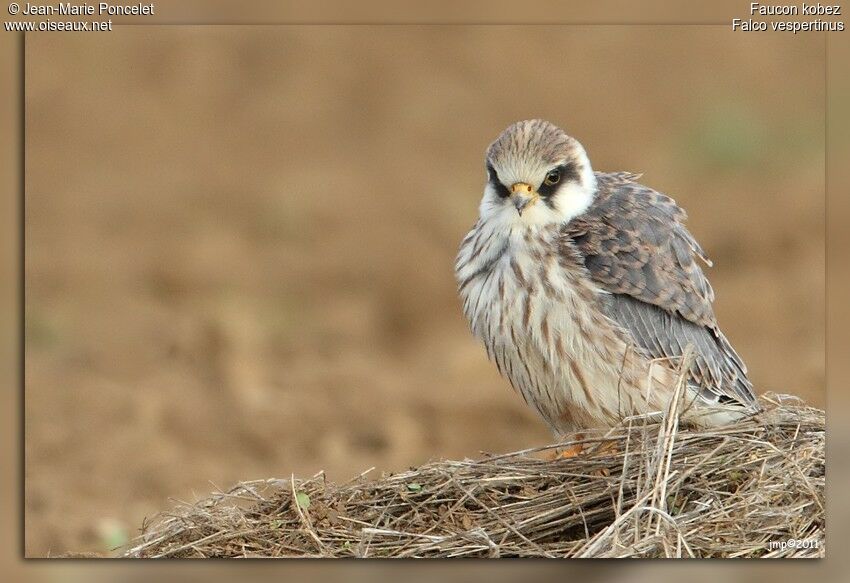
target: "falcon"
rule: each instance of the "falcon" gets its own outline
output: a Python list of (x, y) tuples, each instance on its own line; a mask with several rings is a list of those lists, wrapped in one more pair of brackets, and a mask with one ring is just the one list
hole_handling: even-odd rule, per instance
[(714, 293), (699, 263), (712, 264), (685, 224), (686, 214), (671, 198), (637, 182), (639, 176), (628, 172), (595, 173), (581, 144), (554, 125), (541, 119), (513, 123), (489, 146), (486, 156), (487, 180), (476, 224), (462, 241), (454, 268), (464, 311), (474, 335), (483, 342), (490, 360), (560, 439), (585, 430), (610, 428), (633, 416), (660, 416), (679, 390), (679, 416), (685, 423), (702, 428), (730, 423), (759, 410), (746, 367), (719, 327), (712, 308)]

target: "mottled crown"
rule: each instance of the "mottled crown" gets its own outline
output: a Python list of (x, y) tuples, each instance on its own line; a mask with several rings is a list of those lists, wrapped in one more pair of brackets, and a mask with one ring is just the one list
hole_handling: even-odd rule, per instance
[(498, 165), (521, 165), (530, 161), (547, 164), (553, 164), (574, 158), (579, 151), (584, 156), (583, 149), (577, 140), (566, 134), (562, 129), (547, 121), (539, 119), (516, 122), (504, 130), (501, 134), (489, 147), (487, 151), (487, 160)]

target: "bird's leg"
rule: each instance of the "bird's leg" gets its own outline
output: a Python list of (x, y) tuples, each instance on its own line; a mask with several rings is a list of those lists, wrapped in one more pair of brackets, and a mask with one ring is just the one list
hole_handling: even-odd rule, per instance
[[(616, 455), (619, 451), (617, 442), (612, 440), (593, 444), (579, 443), (574, 443), (561, 449), (556, 449), (548, 450), (544, 455), (544, 459), (551, 461), (559, 459), (567, 459), (574, 458), (586, 453), (591, 453), (595, 455)], [(574, 433), (572, 441), (581, 441), (587, 436), (583, 433)]]
[[(577, 443), (566, 447), (559, 452), (556, 459), (568, 459), (577, 457), (585, 451), (585, 444)], [(575, 441), (581, 441), (585, 437), (583, 433), (577, 433), (573, 435)]]
[[(551, 449), (546, 452), (545, 457), (548, 461), (554, 461), (560, 459), (568, 459), (577, 457), (585, 451), (585, 445), (580, 443), (576, 443), (561, 449)], [(576, 441), (580, 441), (585, 438), (583, 433), (575, 433), (572, 438)]]

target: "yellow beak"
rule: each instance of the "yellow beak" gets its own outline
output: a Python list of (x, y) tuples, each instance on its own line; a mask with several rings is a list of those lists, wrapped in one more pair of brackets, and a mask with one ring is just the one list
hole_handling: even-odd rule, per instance
[(528, 183), (518, 182), (511, 185), (511, 199), (519, 215), (522, 215), (524, 209), (537, 200), (538, 196), (537, 192)]

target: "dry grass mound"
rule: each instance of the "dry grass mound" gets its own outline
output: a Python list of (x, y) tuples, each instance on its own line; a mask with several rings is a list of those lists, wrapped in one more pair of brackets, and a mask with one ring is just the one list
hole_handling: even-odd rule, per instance
[(633, 421), (587, 441), (587, 452), (578, 457), (547, 462), (532, 455), (541, 449), (460, 461), (439, 461), (405, 472), (368, 480), (365, 474), (344, 485), (329, 483), (321, 473), (309, 479), (275, 479), (247, 482), (156, 517), (124, 555), (131, 557), (800, 557), (824, 556), (825, 419), (823, 411), (809, 407), (792, 397), (772, 395), (761, 398), (766, 410), (753, 419), (712, 431), (680, 430), (675, 414), (655, 423)]

